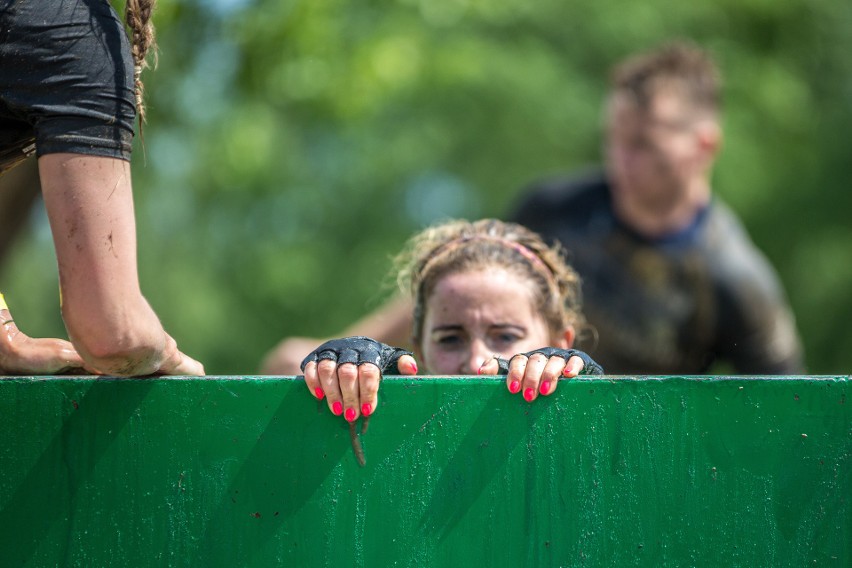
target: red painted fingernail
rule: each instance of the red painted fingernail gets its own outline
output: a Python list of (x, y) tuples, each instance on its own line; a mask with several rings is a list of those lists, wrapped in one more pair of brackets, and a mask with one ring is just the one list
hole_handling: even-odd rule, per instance
[(575, 369), (575, 365), (566, 365), (566, 366), (563, 371), (563, 374), (567, 376), (570, 374), (575, 376), (579, 374), (579, 370)]
[(418, 370), (417, 364), (414, 362), (412, 362), (411, 367), (413, 370), (414, 374), (417, 374)]
[(510, 383), (509, 387), (510, 393), (515, 394), (519, 392), (520, 388), (520, 384), (518, 380), (514, 380)]
[(362, 415), (366, 417), (371, 415), (372, 411), (372, 405), (369, 403), (364, 403), (361, 408), (361, 411)]
[(338, 401), (338, 402), (333, 403), (332, 408), (332, 410), (333, 414), (338, 416), (342, 414), (343, 412), (343, 407), (342, 403)]
[(547, 394), (550, 390), (550, 381), (546, 381), (541, 384), (540, 391), (543, 394)]
[(527, 388), (524, 392), (524, 397), (526, 401), (530, 402), (534, 399), (535, 395), (535, 390), (532, 388)]
[(480, 375), (482, 374), (482, 367), (480, 367), (479, 369), (478, 367), (477, 374)]
[(317, 387), (314, 392), (316, 397), (319, 401), (323, 399), (325, 395), (323, 390), (319, 387)]
[(354, 408), (347, 408), (345, 413), (345, 417), (347, 421), (351, 422), (355, 420), (356, 418), (356, 412)]

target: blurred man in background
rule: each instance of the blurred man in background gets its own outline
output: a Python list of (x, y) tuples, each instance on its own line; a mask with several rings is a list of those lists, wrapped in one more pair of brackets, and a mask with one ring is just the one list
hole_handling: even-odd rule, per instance
[[(750, 240), (737, 218), (711, 191), (711, 171), (722, 142), (720, 122), (720, 79), (711, 57), (687, 43), (674, 43), (648, 53), (632, 56), (615, 68), (606, 107), (605, 171), (574, 178), (545, 180), (530, 187), (508, 218), (564, 245), (569, 259), (582, 278), (585, 310), (592, 332), (581, 345), (612, 374), (703, 374), (714, 368), (741, 374), (799, 374), (804, 371), (802, 350), (792, 314), (775, 271)], [(347, 329), (343, 334), (366, 335), (392, 345), (408, 344), (410, 307), (396, 300)], [(321, 340), (291, 337), (281, 342), (267, 357), (262, 371), (275, 374), (298, 374), (298, 362)]]

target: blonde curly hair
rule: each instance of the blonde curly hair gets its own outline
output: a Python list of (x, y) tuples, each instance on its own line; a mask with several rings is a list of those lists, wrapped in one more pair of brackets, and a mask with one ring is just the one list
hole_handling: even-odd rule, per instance
[(421, 344), (426, 301), (439, 280), (448, 274), (488, 268), (499, 267), (516, 274), (532, 284), (536, 311), (542, 316), (553, 336), (560, 336), (567, 327), (581, 328), (586, 325), (581, 310), (580, 277), (566, 262), (562, 249), (558, 245), (548, 246), (539, 235), (520, 225), (493, 219), (484, 219), (479, 221), (452, 220), (428, 228), (411, 238), (403, 250), (394, 260), (398, 285), (403, 292), (410, 294), (414, 304), (412, 337), (415, 344)]

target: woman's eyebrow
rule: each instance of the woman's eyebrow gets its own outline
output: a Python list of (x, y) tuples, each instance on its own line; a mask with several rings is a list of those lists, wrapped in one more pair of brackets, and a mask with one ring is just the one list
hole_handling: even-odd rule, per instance
[(456, 331), (463, 330), (463, 326), (459, 324), (447, 324), (443, 325), (437, 325), (431, 328), (431, 332)]
[(520, 331), (526, 331), (526, 327), (522, 325), (510, 323), (495, 323), (488, 327), (495, 329), (512, 329)]

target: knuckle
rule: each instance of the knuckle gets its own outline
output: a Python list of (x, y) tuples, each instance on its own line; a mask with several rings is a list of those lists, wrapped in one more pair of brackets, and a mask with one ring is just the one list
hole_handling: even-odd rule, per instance
[(538, 366), (545, 365), (548, 360), (546, 356), (540, 353), (535, 353), (529, 358), (530, 364)]
[(381, 375), (380, 371), (378, 367), (370, 363), (366, 363), (359, 366), (359, 371), (361, 378), (366, 380), (373, 381), (378, 381)]
[(365, 385), (361, 386), (360, 391), (360, 397), (362, 400), (371, 401), (377, 399), (378, 387), (377, 383), (372, 385)]
[(548, 362), (547, 366), (545, 367), (545, 371), (551, 374), (557, 375), (563, 371), (568, 365), (564, 359), (560, 357), (552, 357)]
[(538, 383), (542, 375), (543, 371), (542, 367), (535, 366), (531, 366), (526, 369), (524, 375), (524, 379), (531, 382)]
[(555, 369), (547, 368), (542, 374), (542, 380), (551, 381), (551, 382), (557, 380), (559, 377), (562, 367), (557, 368), (559, 369)]
[(343, 383), (352, 383), (357, 380), (358, 370), (356, 366), (352, 364), (348, 363), (340, 366), (337, 371), (338, 376), (339, 380)]

